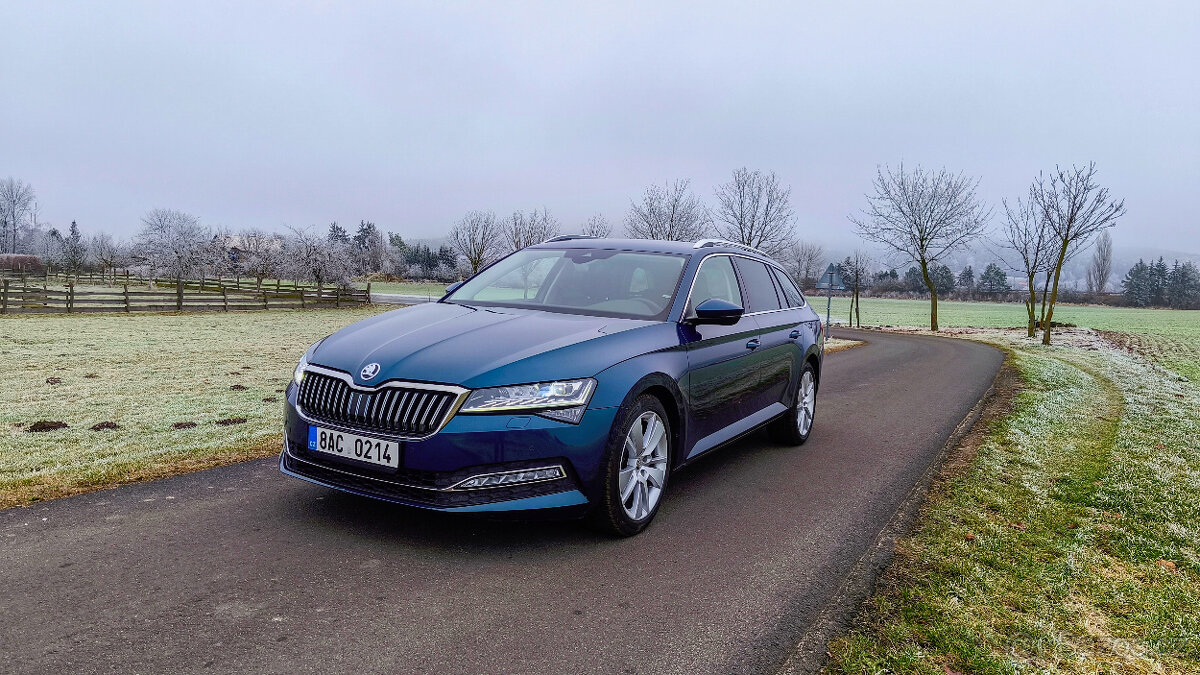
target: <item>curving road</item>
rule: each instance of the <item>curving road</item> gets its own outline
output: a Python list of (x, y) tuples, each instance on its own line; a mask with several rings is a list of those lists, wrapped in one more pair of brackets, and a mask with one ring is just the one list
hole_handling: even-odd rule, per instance
[[(843, 582), (881, 547), (877, 543), (939, 456), (946, 441), (988, 388), (1003, 359), (999, 351), (967, 341), (868, 333), (869, 344), (827, 357), (814, 434), (803, 448), (773, 447), (763, 434), (755, 435), (676, 475), (662, 512), (647, 533), (629, 540), (608, 539), (570, 523), (499, 523), (428, 514), (329, 491), (281, 476), (273, 460), (257, 461), (0, 512), (0, 673), (114, 672), (463, 673), (752, 673), (778, 671), (797, 645), (836, 605)], [(805, 662), (792, 660), (788, 669), (806, 670)]]

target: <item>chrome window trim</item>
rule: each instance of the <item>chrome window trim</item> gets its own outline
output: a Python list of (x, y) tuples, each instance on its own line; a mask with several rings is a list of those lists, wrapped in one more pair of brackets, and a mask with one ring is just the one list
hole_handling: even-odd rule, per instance
[(365, 392), (375, 392), (388, 388), (417, 389), (450, 393), (455, 394), (455, 398), (439, 425), (429, 434), (421, 436), (382, 433), (314, 419), (305, 412), (300, 404), (298, 390), (297, 392), (295, 408), (299, 417), (309, 425), (343, 432), (389, 440), (422, 441), (430, 438), (444, 428), (457, 413), (471, 391), (466, 388), (453, 385), (434, 384), (396, 380), (385, 381), (374, 386), (362, 386), (355, 384), (351, 375), (341, 371), (309, 363), (303, 372), (311, 372), (340, 379), (353, 389)]

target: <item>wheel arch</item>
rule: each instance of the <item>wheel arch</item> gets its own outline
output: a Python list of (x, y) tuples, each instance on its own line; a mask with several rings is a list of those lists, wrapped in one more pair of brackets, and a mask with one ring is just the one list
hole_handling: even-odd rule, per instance
[(622, 404), (622, 408), (626, 408), (642, 395), (650, 395), (658, 399), (667, 415), (670, 427), (674, 432), (671, 439), (672, 467), (680, 465), (686, 434), (685, 422), (686, 416), (683, 407), (683, 396), (675, 380), (663, 373), (649, 373), (633, 385)]

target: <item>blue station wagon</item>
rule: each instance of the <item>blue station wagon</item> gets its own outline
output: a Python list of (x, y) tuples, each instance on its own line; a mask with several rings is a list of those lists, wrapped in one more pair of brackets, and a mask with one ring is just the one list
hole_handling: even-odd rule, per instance
[(755, 249), (715, 239), (694, 243), (562, 236), (512, 253), (449, 289), (440, 301), (398, 309), (351, 325), (309, 347), (298, 365), (286, 393), (285, 441), (279, 464), (283, 473), (331, 488), (415, 507), (452, 512), (527, 511), (566, 517), (586, 516), (607, 532), (627, 536), (640, 532), (653, 520), (674, 472), (699, 457), (766, 425), (777, 443), (802, 445), (811, 433), (824, 351), (820, 319), (779, 264)]

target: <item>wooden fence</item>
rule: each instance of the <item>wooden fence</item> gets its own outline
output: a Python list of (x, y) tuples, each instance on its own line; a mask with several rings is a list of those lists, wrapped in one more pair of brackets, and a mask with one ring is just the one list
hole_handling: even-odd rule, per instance
[(147, 290), (143, 287), (130, 288), (129, 284), (110, 289), (91, 288), (78, 291), (72, 283), (61, 290), (15, 283), (13, 279), (2, 279), (0, 283), (0, 314), (33, 313), (159, 312), (182, 311), (233, 311), (250, 310), (324, 308), (357, 305), (369, 303), (369, 292), (343, 288), (325, 288), (253, 292), (232, 290), (224, 286), (203, 291), (181, 284), (171, 290)]
[[(0, 269), (0, 278), (19, 280), (25, 285), (38, 281), (46, 285), (53, 284), (62, 284), (114, 286), (143, 284), (174, 287), (177, 282), (174, 278), (150, 278), (132, 274), (127, 270), (117, 270), (106, 273), (69, 273), (47, 269), (40, 272), (27, 272), (23, 270)], [(318, 284), (308, 282), (288, 281), (280, 279), (259, 279), (248, 277), (215, 277), (198, 279), (185, 279), (184, 284), (189, 287), (217, 291), (223, 287), (232, 290), (248, 290), (256, 292), (294, 292), (302, 290), (313, 291), (318, 289)]]

